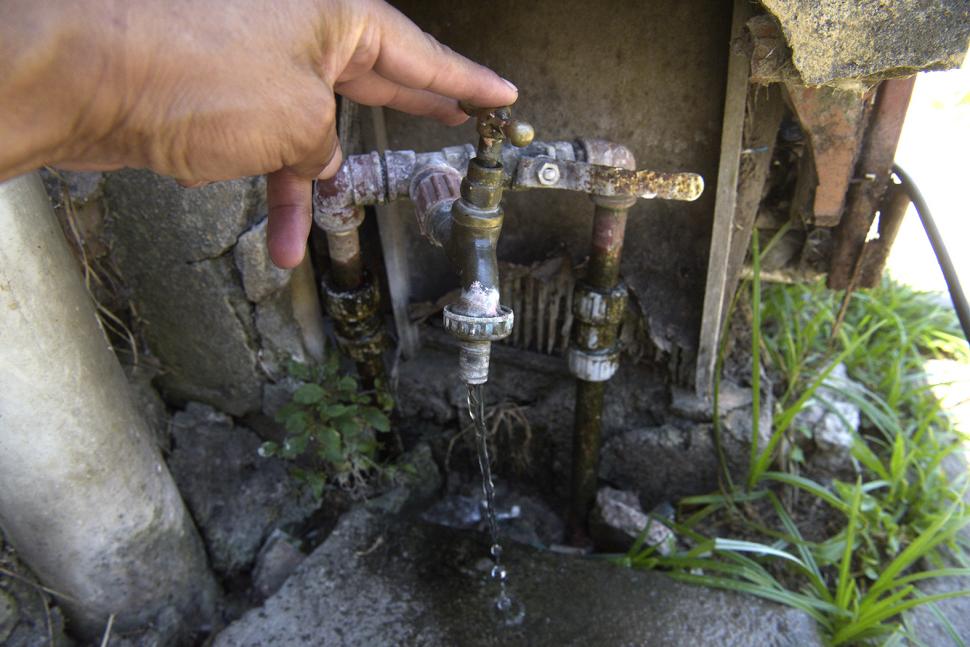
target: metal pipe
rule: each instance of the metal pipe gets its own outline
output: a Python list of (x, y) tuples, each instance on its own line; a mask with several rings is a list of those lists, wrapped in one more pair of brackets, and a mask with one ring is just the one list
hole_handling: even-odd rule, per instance
[(345, 209), (315, 213), (316, 223), (325, 231), (330, 259), (330, 272), (324, 276), (321, 286), (325, 308), (333, 320), (340, 348), (355, 362), (358, 374), (366, 388), (371, 388), (385, 377), (383, 354), (387, 341), (379, 314), (380, 295), (378, 287), (368, 276), (363, 268), (359, 237), (359, 227), (365, 216), (363, 206), (353, 206)]
[(435, 244), (445, 248), (461, 276), (462, 292), (458, 302), (444, 308), (445, 329), (460, 340), (460, 378), (470, 385), (486, 382), (491, 341), (509, 335), (514, 313), (499, 304), (496, 247), (502, 224), (501, 198), (503, 190), (541, 188), (577, 191), (589, 194), (595, 203), (592, 249), (584, 283), (578, 284), (573, 301), (574, 343), (568, 356), (570, 370), (577, 378), (572, 489), (570, 520), (574, 541), (584, 543), (586, 518), (595, 497), (605, 385), (619, 367), (618, 328), (625, 312), (627, 292), (618, 275), (628, 210), (638, 197), (691, 201), (700, 196), (704, 181), (698, 174), (636, 171), (634, 155), (623, 146), (595, 139), (547, 144), (534, 142), (522, 150), (501, 148), (508, 130), (523, 144), (531, 140), (531, 126), (513, 126), (507, 109), (476, 110), (480, 139), (476, 157), (469, 159), (469, 147), (458, 147), (421, 155), (406, 151), (350, 157), (338, 176), (315, 192), (315, 217), (322, 226), (334, 214), (344, 213), (351, 205), (391, 201), (402, 194), (401, 185), (409, 180), (407, 193), (414, 204), (420, 231)]
[(575, 320), (573, 345), (569, 353), (569, 368), (577, 378), (573, 440), (573, 456), (569, 524), (572, 543), (587, 544), (586, 519), (595, 498), (602, 432), (602, 416), (606, 382), (614, 375), (619, 363), (618, 330), (625, 311), (627, 295), (619, 273), (628, 210), (635, 202), (635, 198), (592, 196), (595, 206), (591, 250), (586, 273), (576, 289), (573, 303)]
[(208, 566), (201, 542), (144, 419), (129, 397), (128, 383), (103, 331), (37, 173), (0, 183), (0, 350), (0, 523), (8, 540), (45, 585), (68, 597), (59, 600), (71, 617), (73, 631), (90, 640), (98, 636), (113, 613), (115, 629), (123, 632), (153, 624), (168, 642), (212, 619), (217, 588)]
[(353, 290), (358, 288), (363, 280), (363, 271), (358, 228), (343, 232), (327, 232), (326, 237), (329, 252), (331, 275), (336, 287), (341, 290)]

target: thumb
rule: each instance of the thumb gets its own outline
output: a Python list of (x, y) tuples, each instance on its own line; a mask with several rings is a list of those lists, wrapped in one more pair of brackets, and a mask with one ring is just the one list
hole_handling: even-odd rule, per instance
[(267, 175), (267, 203), (269, 212), (267, 230), (267, 240), (270, 256), (274, 264), (283, 269), (295, 268), (304, 257), (312, 219), (311, 210), (311, 198), (312, 180), (297, 174), (288, 167)]

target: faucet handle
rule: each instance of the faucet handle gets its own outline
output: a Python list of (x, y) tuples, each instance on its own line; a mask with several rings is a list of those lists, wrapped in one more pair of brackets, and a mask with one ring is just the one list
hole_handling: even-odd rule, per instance
[(476, 118), (480, 135), (485, 138), (502, 140), (506, 139), (513, 145), (520, 148), (528, 146), (533, 140), (535, 136), (535, 131), (532, 125), (526, 122), (514, 119), (511, 115), (511, 106), (505, 106), (489, 108), (478, 107), (465, 102), (459, 102), (460, 108), (468, 115)]

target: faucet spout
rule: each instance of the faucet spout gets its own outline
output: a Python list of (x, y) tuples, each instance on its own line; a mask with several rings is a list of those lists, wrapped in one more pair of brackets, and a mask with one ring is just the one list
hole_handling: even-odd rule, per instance
[(415, 174), (409, 187), (421, 230), (432, 242), (444, 248), (460, 277), (462, 288), (459, 300), (443, 309), (445, 329), (459, 340), (459, 373), (466, 384), (481, 384), (487, 382), (491, 342), (509, 336), (514, 320), (511, 308), (500, 305), (497, 247), (504, 217), (501, 202), (505, 180), (501, 156), (503, 143), (507, 137), (515, 146), (528, 146), (534, 133), (530, 125), (512, 120), (509, 107), (482, 109), (463, 106), (478, 117), (479, 143), (476, 156), (469, 161), (467, 175), (463, 178), (449, 165), (430, 165)]

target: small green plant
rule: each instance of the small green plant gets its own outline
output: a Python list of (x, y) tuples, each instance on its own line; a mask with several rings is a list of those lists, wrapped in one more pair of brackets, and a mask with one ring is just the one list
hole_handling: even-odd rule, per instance
[(285, 427), (286, 436), (282, 443), (264, 442), (258, 452), (263, 456), (274, 456), (291, 460), (310, 454), (308, 463), (317, 467), (293, 467), (293, 474), (307, 483), (319, 499), (329, 483), (355, 495), (364, 495), (373, 477), (393, 469), (377, 463), (378, 435), (390, 432), (389, 414), (393, 407), (393, 399), (379, 383), (372, 391), (362, 391), (355, 377), (339, 374), (339, 359), (333, 354), (321, 365), (309, 365), (294, 361), (288, 363), (288, 375), (302, 383), (293, 393), (291, 401), (279, 409), (275, 419)]
[[(621, 561), (635, 567), (665, 569), (674, 579), (747, 593), (801, 609), (817, 621), (830, 645), (867, 644), (879, 639), (899, 644), (907, 635), (903, 613), (926, 603), (945, 629), (949, 624), (933, 603), (943, 599), (970, 594), (967, 590), (926, 596), (915, 585), (934, 578), (970, 575), (959, 530), (970, 523), (970, 510), (964, 501), (965, 481), (951, 481), (941, 464), (962, 438), (934, 398), (923, 376), (922, 365), (927, 357), (949, 357), (970, 362), (970, 351), (961, 337), (955, 315), (929, 295), (915, 292), (886, 278), (878, 289), (852, 294), (841, 326), (835, 326), (840, 299), (822, 285), (762, 287), (758, 271), (760, 258), (757, 234), (752, 243), (754, 272), (750, 287), (752, 311), (752, 389), (759, 391), (761, 357), (779, 388), (770, 441), (759, 447), (757, 426), (753, 434), (748, 477), (742, 488), (732, 483), (721, 453), (722, 492), (681, 499), (674, 528), (689, 547), (666, 557), (639, 542)], [(786, 469), (803, 463), (802, 456), (785, 455), (799, 446), (789, 438), (795, 418), (811, 398), (824, 401), (821, 389), (840, 362), (860, 386), (839, 391), (860, 409), (862, 424), (852, 451), (862, 470), (857, 481), (825, 484)], [(753, 418), (759, 420), (760, 398), (753, 399)], [(723, 539), (722, 533), (738, 534), (745, 539)], [(717, 363), (723, 365), (724, 345)], [(715, 383), (715, 412), (719, 385)]]

